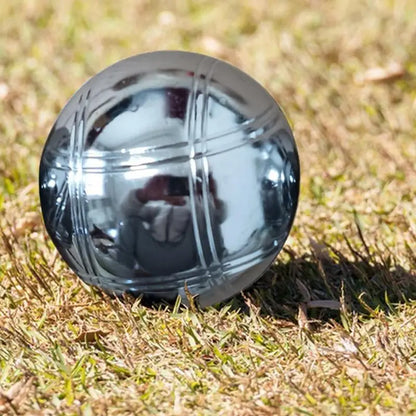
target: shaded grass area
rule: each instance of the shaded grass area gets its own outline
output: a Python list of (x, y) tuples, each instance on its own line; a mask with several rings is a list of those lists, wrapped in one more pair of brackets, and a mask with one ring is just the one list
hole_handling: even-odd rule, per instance
[[(0, 414), (60, 415), (183, 414), (275, 415), (280, 414), (411, 414), (416, 412), (416, 301), (416, 48), (416, 7), (412, 1), (246, 1), (210, 2), (200, 1), (166, 2), (156, 1), (61, 1), (58, 5), (42, 0), (35, 2), (19, 1), (0, 4), (0, 236)], [(139, 299), (111, 299), (78, 281), (57, 255), (41, 224), (37, 187), (37, 168), (42, 146), (55, 117), (71, 94), (89, 77), (120, 58), (155, 49), (183, 49), (208, 53), (237, 65), (264, 84), (283, 107), (291, 121), (298, 144), (302, 168), (302, 190), (297, 218), (287, 245), (271, 269), (251, 289), (227, 302), (204, 310), (161, 304), (145, 304)]]

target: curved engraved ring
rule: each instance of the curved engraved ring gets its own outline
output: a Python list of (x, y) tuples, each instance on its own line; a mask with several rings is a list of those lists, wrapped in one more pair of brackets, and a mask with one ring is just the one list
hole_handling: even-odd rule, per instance
[(60, 114), (48, 137), (40, 163), (40, 197), (46, 227), (59, 252), (72, 269), (86, 282), (118, 295), (125, 292), (156, 298), (174, 299), (179, 294), (186, 300), (185, 289), (197, 296), (202, 306), (222, 301), (252, 284), (269, 266), (282, 248), (293, 222), (298, 201), (300, 173), (296, 145), (288, 122), (274, 99), (252, 78), (225, 62), (195, 53), (164, 51), (135, 56), (119, 62), (96, 75), (74, 94)]

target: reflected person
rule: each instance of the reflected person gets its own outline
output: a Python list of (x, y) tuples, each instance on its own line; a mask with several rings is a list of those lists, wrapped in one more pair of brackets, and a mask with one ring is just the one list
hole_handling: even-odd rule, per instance
[[(121, 205), (122, 220), (120, 224), (118, 240), (119, 261), (130, 269), (138, 269), (152, 275), (168, 275), (192, 269), (200, 264), (200, 254), (196, 246), (189, 191), (188, 177), (168, 175), (156, 175), (148, 180), (143, 188), (134, 189), (129, 192)], [(212, 235), (217, 256), (220, 260), (224, 251), (220, 227), (225, 217), (225, 211), (224, 204), (217, 198), (216, 185), (210, 173), (208, 177), (207, 196), (212, 229)], [(207, 265), (211, 264), (213, 259), (210, 246), (205, 216), (203, 210), (202, 183), (202, 174), (198, 172), (194, 196), (196, 217), (196, 222), (201, 240), (202, 254)]]

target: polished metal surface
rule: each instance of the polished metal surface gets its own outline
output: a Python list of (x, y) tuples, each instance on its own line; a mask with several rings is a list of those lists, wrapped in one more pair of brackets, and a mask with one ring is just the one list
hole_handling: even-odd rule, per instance
[(46, 142), (40, 166), (40, 198), (46, 227), (58, 250), (68, 264), (84, 281), (117, 294), (125, 292), (173, 300), (179, 293), (186, 302), (185, 286), (204, 306), (224, 300), (250, 285), (267, 269), (283, 246), (293, 222), (299, 194), (299, 165), (296, 147), (289, 125), (276, 102), (257, 82), (233, 66), (209, 57), (193, 53), (166, 51), (139, 55), (119, 62), (96, 75), (78, 90), (61, 112)]

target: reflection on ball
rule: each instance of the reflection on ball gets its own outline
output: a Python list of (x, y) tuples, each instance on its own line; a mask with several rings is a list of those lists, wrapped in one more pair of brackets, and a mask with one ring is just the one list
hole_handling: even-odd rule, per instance
[(185, 287), (205, 306), (226, 299), (252, 284), (268, 267), (282, 248), (294, 219), (299, 194), (299, 165), (296, 146), (288, 123), (276, 102), (258, 83), (235, 67), (213, 58), (193, 53), (166, 51), (139, 55), (117, 63), (92, 78), (72, 97), (60, 114), (48, 137), (40, 163), (40, 196), (46, 228), (63, 258), (84, 281), (116, 294), (129, 293), (155, 298), (174, 299), (180, 294), (186, 302)]

